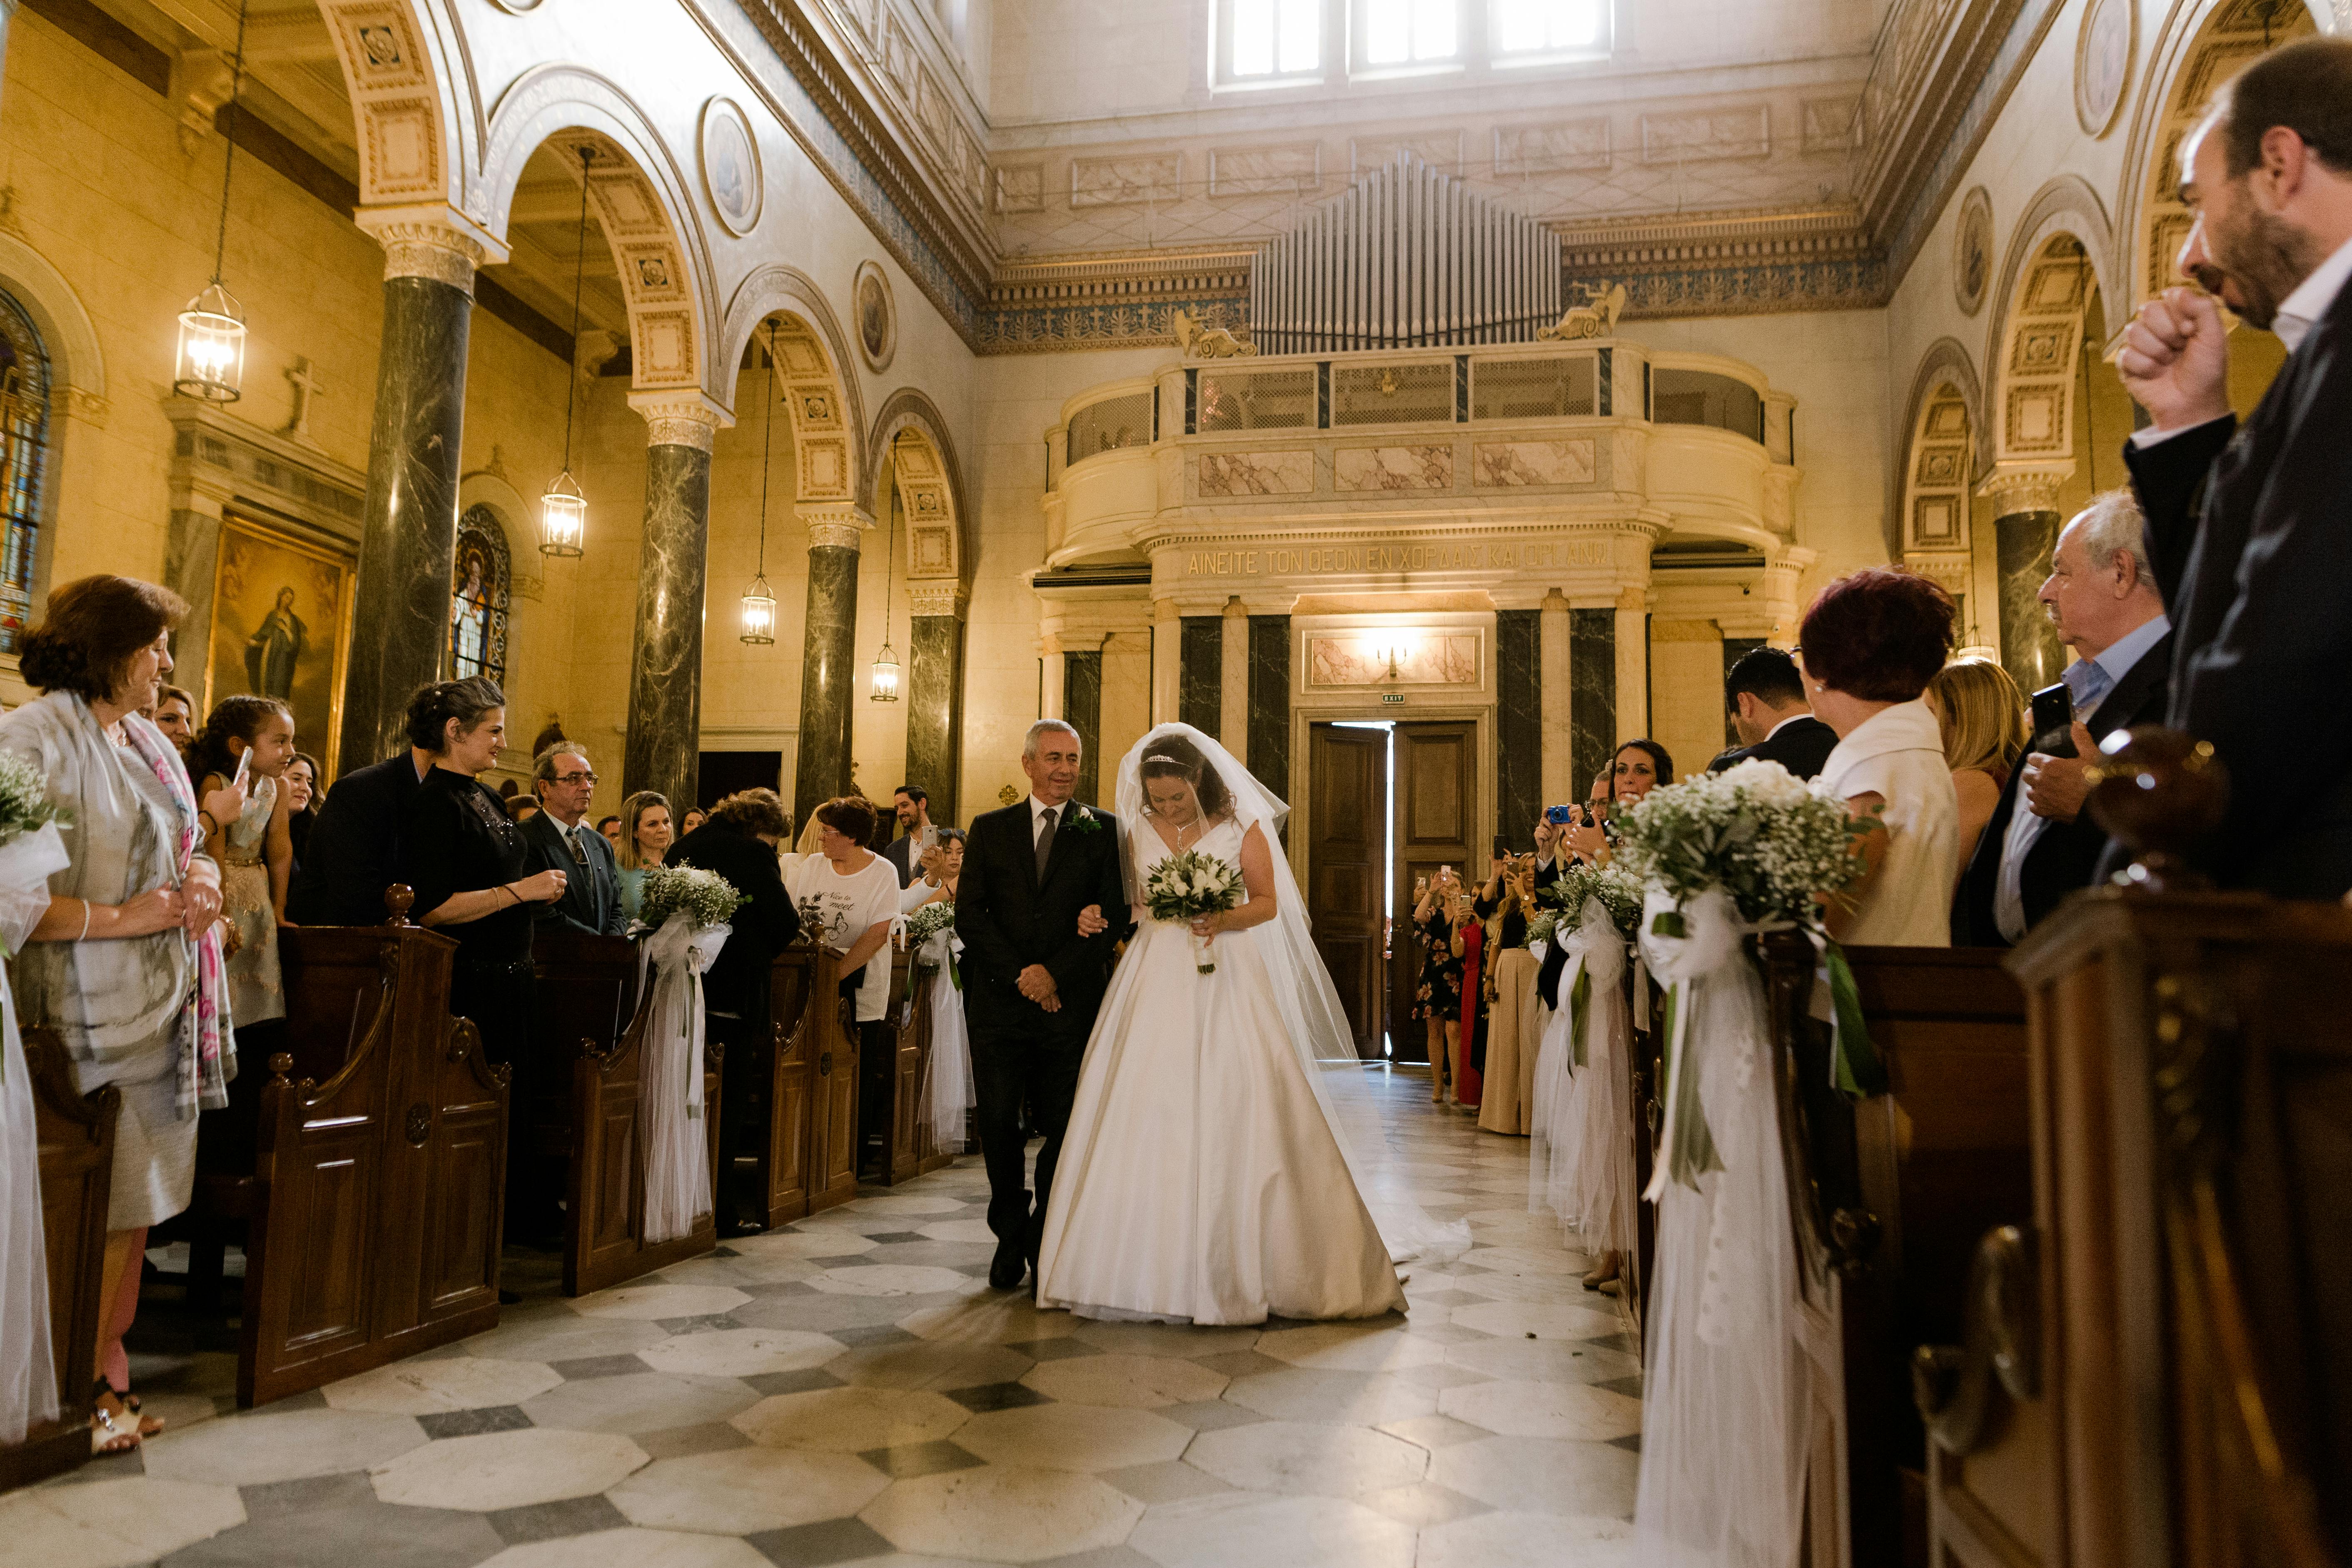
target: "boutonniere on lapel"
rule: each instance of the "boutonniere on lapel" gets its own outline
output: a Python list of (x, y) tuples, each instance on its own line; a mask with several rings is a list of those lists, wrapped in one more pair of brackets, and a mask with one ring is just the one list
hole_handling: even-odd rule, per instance
[(1101, 818), (1087, 807), (1080, 806), (1066, 825), (1066, 831), (1075, 835), (1091, 835), (1102, 831)]

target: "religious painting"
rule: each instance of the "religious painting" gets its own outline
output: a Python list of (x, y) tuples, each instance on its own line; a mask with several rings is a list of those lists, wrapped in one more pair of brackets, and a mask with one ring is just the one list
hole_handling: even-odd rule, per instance
[(2137, 0), (2091, 0), (2083, 19), (2075, 59), (2074, 94), (2078, 121), (2084, 133), (2095, 137), (2103, 136), (2114, 122), (2130, 78), (2137, 15)]
[(205, 711), (228, 696), (251, 693), (277, 698), (293, 710), (299, 745), (321, 757), (330, 776), (335, 773), (341, 704), (350, 639), (356, 562), (347, 555), (230, 515), (223, 520), (214, 585), (211, 635), (201, 699)]
[(895, 353), (896, 338), (895, 309), (887, 279), (878, 264), (866, 260), (857, 269), (853, 297), (856, 334), (862, 355), (870, 369), (877, 373), (887, 368)]
[(700, 153), (704, 182), (712, 205), (726, 229), (739, 237), (746, 236), (758, 225), (763, 205), (764, 187), (755, 138), (742, 110), (730, 100), (716, 96), (704, 106), (700, 130)]
[(506, 677), (508, 637), (511, 591), (510, 559), (503, 528), (488, 507), (477, 504), (461, 516), (453, 568), (450, 669), (452, 679), (485, 678), (502, 684)]
[(1339, 635), (1314, 634), (1307, 637), (1307, 688), (1318, 689), (1396, 686), (1474, 686), (1480, 683), (1481, 635), (1473, 631), (1424, 634), (1386, 629)]
[(1989, 287), (1993, 247), (1992, 222), (1990, 197), (1983, 186), (1969, 190), (1962, 204), (1955, 237), (1954, 282), (1957, 301), (1964, 314), (1974, 316), (1983, 305)]

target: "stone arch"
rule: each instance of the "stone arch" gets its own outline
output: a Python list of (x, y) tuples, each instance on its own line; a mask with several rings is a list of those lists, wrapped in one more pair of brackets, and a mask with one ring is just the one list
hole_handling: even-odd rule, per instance
[(1982, 395), (1977, 372), (1963, 344), (1946, 337), (1932, 344), (1924, 355), (1907, 401), (1900, 446), (1906, 463), (1897, 479), (1887, 547), (1893, 558), (1944, 580), (1944, 573), (1959, 574), (1945, 585), (1956, 593), (1965, 592), (1965, 570), (1972, 547), (1969, 512), (1974, 483), (1984, 463)]
[(2151, 51), (2133, 114), (2118, 195), (2119, 233), (2129, 248), (2126, 293), (2111, 294), (2110, 331), (2118, 331), (2130, 313), (2164, 289), (2183, 281), (2174, 264), (2193, 220), (2178, 194), (2180, 147), (2219, 85), (2263, 51), (2327, 26), (2323, 0), (2289, 8), (2284, 19), (2273, 16), (2266, 30), (2257, 0), (2199, 0), (2175, 9)]
[(1986, 428), (1979, 442), (1991, 484), (2021, 470), (2057, 473), (2072, 470), (2075, 360), (2091, 287), (2109, 302), (2120, 298), (2110, 224), (2095, 192), (2076, 175), (2065, 174), (2048, 182), (2028, 205), (2008, 248), (1999, 281), (2000, 306), (1986, 346), (1992, 395), (1980, 413)]
[[(337, 52), (354, 113), (361, 205), (366, 207), (449, 207), (487, 227), (491, 211), (474, 173), (480, 167), (485, 129), (472, 74), (446, 0), (318, 0)], [(466, 84), (462, 103), (456, 87)]]
[(684, 173), (646, 114), (614, 83), (578, 67), (554, 65), (529, 72), (504, 94), (491, 118), (481, 186), (491, 233), (503, 237), (525, 163), (542, 143), (553, 142), (577, 178), (584, 152), (593, 152), (587, 176), (590, 201), (613, 255), (630, 317), (633, 391), (641, 393), (700, 391), (724, 410), (733, 407), (735, 361), (712, 352), (712, 324), (719, 319), (710, 254)]
[(718, 332), (725, 364), (739, 365), (755, 331), (770, 316), (782, 316), (775, 342), (795, 447), (797, 499), (803, 508), (842, 509), (872, 519), (863, 503), (874, 492), (861, 482), (868, 469), (861, 393), (855, 377), (844, 375), (847, 342), (831, 309), (814, 281), (795, 268), (772, 263), (756, 269), (737, 286)]
[(968, 513), (961, 469), (940, 412), (929, 397), (915, 388), (899, 388), (885, 401), (866, 446), (872, 468), (860, 493), (869, 498), (869, 510), (880, 515), (886, 472), (906, 501), (908, 533), (908, 580), (912, 584), (966, 585), (970, 556), (963, 532)]

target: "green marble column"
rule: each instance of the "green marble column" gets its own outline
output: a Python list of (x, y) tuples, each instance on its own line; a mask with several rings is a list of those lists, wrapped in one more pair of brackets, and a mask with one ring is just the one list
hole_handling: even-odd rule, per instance
[(1540, 611), (1534, 609), (1510, 609), (1496, 613), (1497, 752), (1497, 821), (1492, 831), (1508, 839), (1515, 852), (1533, 850), (1533, 825), (1543, 805), (1541, 782)]
[(1248, 768), (1257, 781), (1278, 798), (1288, 801), (1292, 796), (1290, 729), (1291, 709), (1290, 618), (1287, 615), (1255, 615), (1249, 617), (1248, 708)]
[(913, 604), (907, 663), (907, 733), (904, 778), (929, 791), (933, 820), (943, 825), (960, 825), (968, 819), (959, 802), (961, 716), (961, 678), (964, 644), (963, 594), (961, 584), (918, 582), (910, 586)]
[(404, 745), (402, 729), (406, 703), (416, 688), (442, 678), (447, 660), (464, 402), (475, 269), (506, 258), (478, 235), (449, 223), (369, 222), (362, 220), (385, 247), (384, 308), (356, 592), (358, 606), (344, 685), (338, 763), (344, 772), (382, 760)]
[(1579, 608), (1570, 611), (1570, 750), (1573, 771), (1572, 802), (1585, 801), (1593, 778), (1609, 766), (1614, 754), (1617, 720), (1616, 611), (1611, 608)]
[(1223, 616), (1215, 614), (1181, 617), (1179, 693), (1177, 721), (1215, 736), (1222, 728), (1223, 697)]
[(859, 556), (863, 532), (874, 526), (872, 518), (851, 506), (803, 507), (811, 539), (803, 637), (803, 661), (793, 805), (796, 832), (817, 805), (848, 792), (851, 785), (851, 736), (853, 704), (864, 696), (854, 648)]
[(2059, 475), (1997, 475), (1986, 487), (1996, 504), (1997, 611), (2002, 664), (2027, 693), (2054, 683), (2068, 660), (2038, 599), (2039, 589), (2051, 572), (2051, 559), (2063, 521), (2055, 504)]
[(631, 399), (648, 421), (646, 486), (622, 783), (624, 794), (650, 789), (667, 796), (679, 814), (697, 802), (699, 742), (699, 696), (707, 585), (707, 546), (712, 447), (722, 416), (698, 395), (641, 395)]

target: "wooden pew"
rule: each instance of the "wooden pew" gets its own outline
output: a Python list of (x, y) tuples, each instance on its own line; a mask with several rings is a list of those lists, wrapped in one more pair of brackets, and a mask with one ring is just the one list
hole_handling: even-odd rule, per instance
[[(533, 1223), (553, 1215), (558, 1198), (568, 1198), (569, 1173), (582, 1142), (577, 1104), (576, 1064), (586, 1055), (613, 1053), (627, 1029), (638, 1005), (636, 948), (625, 938), (593, 935), (551, 921), (540, 924), (533, 935), (534, 998), (530, 1044), (513, 1060), (514, 1149), (509, 1157), (509, 1186)], [(576, 1209), (567, 1208), (562, 1227), (567, 1253), (578, 1230)]]
[[(236, 1395), (241, 1406), (268, 1403), (496, 1326), (509, 1072), (485, 1062), (474, 1026), (447, 1013), (453, 941), (395, 919), (379, 928), (286, 928), (280, 933), (291, 1049), (273, 1058), (260, 1094), (256, 1165), (234, 1194), (249, 1227)], [(404, 911), (406, 889), (394, 889), (394, 905)]]
[(110, 1086), (86, 1097), (79, 1094), (61, 1041), (50, 1029), (26, 1026), (22, 1034), (34, 1100), (49, 1292), (49, 1318), (60, 1414), (55, 1422), (36, 1424), (18, 1445), (0, 1447), (0, 1493), (74, 1469), (90, 1458), (89, 1393), (95, 1382), (95, 1345), (101, 1309), (102, 1265), (120, 1090)]
[[(685, 1236), (648, 1246), (644, 1239), (644, 1163), (640, 1085), (652, 991), (649, 976), (644, 994), (636, 996), (619, 1036), (580, 1035), (571, 1066), (566, 1221), (564, 1227), (563, 1293), (570, 1297), (602, 1289), (713, 1249), (717, 1246), (716, 1208), (721, 1174), (723, 1044), (706, 1041), (703, 1127), (713, 1181), (714, 1210)], [(590, 983), (575, 993), (595, 998), (592, 1025), (603, 1022), (605, 1005), (619, 1005), (626, 992), (613, 992), (609, 964), (586, 952), (551, 956), (578, 969)], [(570, 941), (584, 950), (591, 944), (616, 943), (626, 962), (627, 991), (635, 990), (635, 955), (623, 939), (576, 936)]]
[(2209, 892), (2105, 889), (2075, 896), (2011, 957), (2030, 1005), (2033, 1197), (2031, 1215), (1984, 1239), (1974, 1275), (1946, 1305), (1961, 1328), (1918, 1360), (1918, 1396), (1930, 1425), (1932, 1561), (1941, 1568), (2097, 1568), (2127, 1563), (2178, 1568), (2339, 1568), (2352, 1558), (2352, 1048), (2341, 978), (2352, 970), (2352, 913), (2335, 906)]
[(838, 995), (838, 955), (803, 941), (777, 956), (771, 972), (771, 1029), (752, 1075), (767, 1088), (769, 1103), (761, 1146), (751, 1161), (751, 1219), (769, 1229), (850, 1200), (856, 1193), (858, 1035), (848, 1016), (849, 1003)]
[(1847, 948), (1870, 1037), (1887, 1070), (1888, 1092), (1852, 1105), (1831, 1087), (1828, 1028), (1810, 1017), (1816, 956), (1810, 942), (1792, 932), (1762, 941), (1777, 1052), (1782, 1137), (1808, 1300), (1801, 1319), (1816, 1373), (1805, 1561), (1817, 1568), (1914, 1562), (1923, 1539), (1924, 1442), (1910, 1399), (1908, 1367), (1916, 1346), (1956, 1331), (1951, 1305), (1986, 1229), (2024, 1217), (2032, 1205), (2024, 997), (2001, 967), (1999, 950)]
[(929, 1091), (932, 1039), (931, 986), (949, 983), (941, 971), (918, 972), (910, 1007), (901, 1000), (908, 994), (911, 955), (903, 952), (895, 955), (888, 1023), (892, 1036), (891, 1120), (888, 1137), (889, 1160), (886, 1170), (866, 1173), (867, 1180), (891, 1186), (952, 1163), (954, 1152), (942, 1152), (923, 1125), (922, 1108)]

